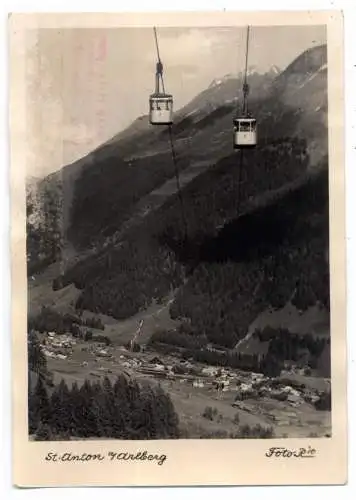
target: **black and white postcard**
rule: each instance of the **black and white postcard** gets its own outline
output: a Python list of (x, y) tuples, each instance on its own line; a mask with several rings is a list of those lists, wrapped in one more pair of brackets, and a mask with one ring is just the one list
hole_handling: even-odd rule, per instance
[(19, 486), (341, 484), (347, 480), (345, 231), (342, 12), (294, 12), (139, 13), (113, 14), (14, 14), (9, 17), (12, 224), (14, 482)]

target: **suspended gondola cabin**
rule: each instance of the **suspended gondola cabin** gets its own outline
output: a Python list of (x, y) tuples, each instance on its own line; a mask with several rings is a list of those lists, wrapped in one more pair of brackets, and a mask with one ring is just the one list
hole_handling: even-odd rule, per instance
[(234, 119), (234, 149), (245, 149), (252, 148), (256, 147), (257, 141), (257, 124), (256, 119), (252, 118), (245, 118), (243, 117)]
[(149, 103), (149, 120), (152, 125), (168, 125), (172, 124), (173, 118), (173, 99), (172, 95), (164, 93), (156, 92), (150, 96)]
[(163, 65), (160, 58), (156, 28), (154, 28), (155, 42), (156, 42), (157, 58), (155, 78), (155, 92), (149, 97), (149, 120), (152, 125), (171, 125), (173, 121), (173, 99), (172, 95), (166, 93), (163, 78)]
[(257, 144), (257, 123), (255, 118), (252, 118), (248, 111), (248, 102), (249, 86), (247, 82), (248, 56), (250, 27), (248, 25), (247, 29), (245, 61), (244, 79), (242, 91), (243, 93), (243, 103), (241, 115), (234, 119), (233, 124), (233, 135), (234, 149), (240, 149), (255, 148)]

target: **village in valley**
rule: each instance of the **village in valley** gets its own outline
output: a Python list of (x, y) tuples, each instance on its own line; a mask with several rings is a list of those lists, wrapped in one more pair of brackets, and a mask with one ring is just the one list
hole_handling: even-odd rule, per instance
[[(237, 425), (252, 424), (268, 429), (273, 436), (286, 437), (292, 433), (301, 437), (330, 436), (330, 412), (316, 409), (324, 394), (330, 391), (330, 379), (311, 376), (310, 370), (285, 362), (285, 368), (278, 377), (268, 377), (264, 374), (227, 367), (211, 366), (182, 356), (178, 349), (162, 345), (157, 351), (152, 345), (135, 343), (143, 324), (142, 319), (136, 331), (126, 346), (111, 342), (104, 336), (97, 341), (88, 337), (84, 340), (69, 333), (46, 332), (39, 335), (42, 351), (46, 358), (48, 367), (54, 376), (53, 380), (56, 384), (63, 378), (69, 386), (74, 382), (83, 383), (85, 379), (94, 381), (102, 379), (106, 376), (113, 380), (120, 374), (135, 378), (139, 383), (159, 385), (169, 393), (180, 417), (182, 428), (187, 437), (206, 437), (223, 435), (228, 431), (233, 432)], [(224, 353), (224, 348), (208, 344), (207, 349), (213, 352)]]

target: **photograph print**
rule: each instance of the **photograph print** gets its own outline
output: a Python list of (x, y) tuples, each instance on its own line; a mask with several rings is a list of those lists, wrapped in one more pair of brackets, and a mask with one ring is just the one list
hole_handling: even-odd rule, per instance
[(28, 437), (30, 441), (209, 439), (327, 438), (332, 436), (331, 413), (328, 109), (328, 53), (326, 25), (277, 26), (72, 28), (27, 30), (25, 43), (27, 156), (26, 161), (27, 344), (28, 362)]

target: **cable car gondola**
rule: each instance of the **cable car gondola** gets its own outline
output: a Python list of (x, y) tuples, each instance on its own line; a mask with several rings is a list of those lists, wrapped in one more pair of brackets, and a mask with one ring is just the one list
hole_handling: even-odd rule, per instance
[[(155, 84), (155, 92), (149, 96), (149, 120), (152, 125), (171, 125), (173, 121), (173, 95), (165, 93), (163, 77), (163, 65), (160, 59), (156, 29), (154, 29), (158, 61), (156, 65)], [(162, 85), (162, 91), (160, 87), (160, 81)]]
[(234, 126), (234, 149), (240, 149), (255, 148), (257, 143), (257, 122), (255, 118), (244, 117), (240, 117), (233, 120)]
[(251, 116), (248, 112), (247, 100), (249, 92), (249, 86), (247, 83), (247, 74), (249, 39), (249, 25), (247, 29), (246, 54), (245, 71), (243, 89), (243, 107), (241, 115), (236, 117), (233, 121), (234, 126), (233, 131), (234, 149), (247, 149), (256, 147), (257, 141), (257, 120)]
[(149, 120), (152, 125), (171, 125), (173, 121), (173, 99), (172, 95), (164, 93), (160, 93), (159, 91), (151, 94), (150, 99)]

